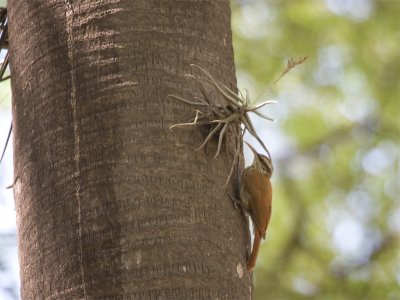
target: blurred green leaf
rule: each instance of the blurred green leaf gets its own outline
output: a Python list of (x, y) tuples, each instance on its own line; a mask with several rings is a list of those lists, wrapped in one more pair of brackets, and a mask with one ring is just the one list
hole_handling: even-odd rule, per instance
[[(400, 2), (396, 1), (276, 0), (237, 0), (232, 3), (232, 20), (236, 67), (240, 76), (238, 84), (242, 88), (251, 82), (254, 95), (261, 94), (269, 83), (281, 72), (287, 59), (308, 55), (308, 62), (290, 73), (274, 87), (272, 96), (280, 100), (275, 109), (282, 116), (278, 125), (285, 136), (276, 135), (276, 150), (272, 154), (276, 171), (273, 178), (274, 192), (273, 216), (255, 273), (255, 299), (350, 299), (397, 299), (400, 274), (399, 238), (400, 234), (399, 174), (400, 100)], [(288, 145), (279, 139), (291, 141)]]

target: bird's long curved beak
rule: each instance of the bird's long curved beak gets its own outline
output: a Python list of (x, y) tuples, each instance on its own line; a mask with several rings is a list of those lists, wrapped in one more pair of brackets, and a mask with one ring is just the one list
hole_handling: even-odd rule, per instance
[(245, 141), (244, 141), (251, 150), (256, 157), (258, 154), (256, 150), (248, 143)]

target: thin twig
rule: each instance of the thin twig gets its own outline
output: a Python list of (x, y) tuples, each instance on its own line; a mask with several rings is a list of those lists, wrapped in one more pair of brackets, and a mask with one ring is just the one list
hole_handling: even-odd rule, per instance
[(211, 131), (204, 141), (196, 150), (197, 151), (203, 148), (206, 144), (211, 138), (218, 130), (221, 126), (223, 124), (219, 123), (218, 123), (216, 127)]
[(225, 123), (225, 124), (222, 129), (220, 133), (219, 139), (218, 141), (218, 145), (216, 153), (213, 158), (214, 159), (216, 159), (218, 155), (220, 152), (221, 146), (223, 141), (223, 137), (229, 125), (229, 123)]

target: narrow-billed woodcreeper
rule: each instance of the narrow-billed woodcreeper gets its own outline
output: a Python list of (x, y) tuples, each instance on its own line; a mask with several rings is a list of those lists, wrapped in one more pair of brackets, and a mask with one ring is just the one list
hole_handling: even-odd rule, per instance
[(259, 154), (250, 144), (246, 143), (254, 154), (253, 164), (245, 169), (242, 177), (240, 191), (240, 198), (242, 206), (246, 212), (250, 215), (254, 228), (254, 240), (252, 252), (247, 262), (247, 270), (252, 271), (255, 266), (256, 261), (260, 246), (261, 238), (265, 239), (266, 232), (271, 215), (272, 203), (272, 188), (270, 180), (273, 170), (271, 159), (266, 156)]

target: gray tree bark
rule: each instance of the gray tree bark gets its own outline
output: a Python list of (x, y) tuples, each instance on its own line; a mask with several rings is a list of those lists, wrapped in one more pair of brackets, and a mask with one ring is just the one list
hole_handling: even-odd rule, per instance
[(214, 161), (215, 140), (209, 151), (195, 151), (207, 134), (195, 128), (168, 131), (170, 125), (193, 118), (193, 107), (167, 97), (170, 93), (190, 98), (198, 92), (192, 83), (183, 76), (194, 71), (188, 65), (194, 63), (205, 67), (222, 82), (234, 89), (235, 78), (230, 23), (229, 0), (107, 0), (101, 1), (9, 0), (9, 35), (12, 78), (15, 182), (14, 191), (17, 214), (22, 299), (249, 299), (251, 292), (251, 279), (245, 268), (248, 249), (248, 230), (239, 210), (235, 209), (222, 187), (229, 173), (230, 161), (225, 152)]

